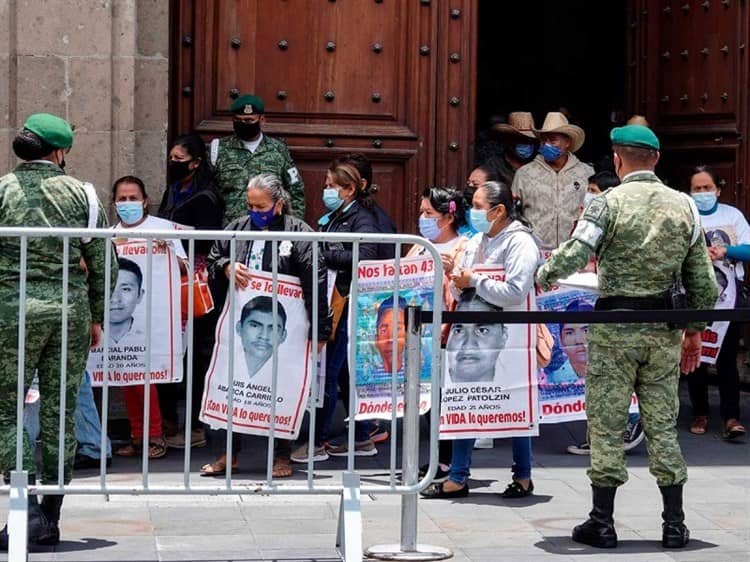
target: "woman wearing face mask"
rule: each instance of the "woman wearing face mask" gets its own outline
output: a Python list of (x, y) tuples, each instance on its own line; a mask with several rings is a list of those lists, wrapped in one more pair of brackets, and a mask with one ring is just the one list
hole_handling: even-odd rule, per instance
[[(181, 225), (190, 226), (197, 230), (221, 230), (224, 211), (224, 202), (215, 185), (212, 171), (206, 159), (206, 147), (199, 135), (188, 135), (177, 139), (170, 150), (167, 168), (168, 185), (164, 192), (158, 213), (160, 217)], [(199, 420), (198, 405), (202, 396), (204, 376), (209, 364), (213, 348), (215, 327), (220, 310), (215, 307), (213, 311), (193, 321), (193, 366), (194, 372), (192, 394), (193, 398), (191, 446), (201, 447), (206, 445), (205, 433)], [(183, 432), (178, 430), (177, 403), (181, 395), (176, 385), (158, 385), (167, 444), (172, 448), (185, 448), (185, 437)], [(213, 245), (211, 240), (195, 240), (194, 245), (195, 251), (194, 260), (196, 272), (205, 272), (207, 255)], [(188, 240), (182, 240), (183, 249), (188, 252)]]
[[(347, 443), (335, 446), (328, 443), (339, 394), (339, 379), (350, 376), (346, 367), (348, 341), (348, 322), (347, 303), (352, 281), (352, 268), (354, 257), (351, 243), (325, 243), (322, 250), (326, 266), (335, 276), (332, 307), (334, 314), (333, 338), (326, 350), (326, 368), (324, 405), (316, 420), (313, 461), (323, 461), (332, 456), (346, 456), (348, 452)], [(336, 159), (329, 167), (322, 196), (328, 212), (318, 222), (321, 232), (380, 233), (377, 217), (373, 211), (372, 186), (366, 182), (355, 165), (344, 159)], [(376, 426), (371, 422), (355, 422), (355, 456), (372, 456), (378, 453), (371, 436)], [(360, 243), (358, 260), (371, 260), (378, 258), (378, 244)], [(292, 462), (308, 463), (308, 445), (304, 444), (292, 453)], [(346, 387), (349, 381), (342, 381), (341, 387)], [(344, 400), (345, 408), (349, 407), (348, 398)]]
[[(527, 222), (517, 211), (510, 188), (502, 183), (489, 182), (476, 189), (470, 216), (473, 226), (479, 233), (470, 240), (464, 253), (451, 276), (452, 285), (455, 291), (473, 290), (485, 302), (498, 307), (516, 306), (524, 302), (529, 295), (534, 296), (534, 274), (541, 258), (537, 242)], [(453, 453), (449, 479), (445, 483), (434, 484), (421, 493), (426, 498), (447, 498), (464, 497), (469, 494), (468, 479), (474, 439), (461, 439), (453, 441)], [(530, 495), (534, 489), (531, 477), (531, 437), (512, 438), (513, 460), (513, 479), (502, 494), (503, 499), (518, 498)], [(506, 281), (496, 281), (471, 269), (478, 265), (495, 266), (505, 269)], [(506, 364), (505, 369), (514, 367)]]
[[(250, 180), (246, 193), (247, 211), (245, 216), (233, 221), (225, 228), (230, 231), (313, 232), (308, 225), (289, 213), (289, 195), (275, 175), (263, 173)], [(283, 252), (279, 249), (277, 268), (278, 273), (298, 277), (302, 287), (308, 319), (313, 321), (313, 285), (318, 284), (320, 297), (318, 304), (318, 351), (321, 351), (330, 333), (331, 326), (326, 299), (327, 279), (326, 267), (321, 255), (318, 259), (318, 277), (313, 277), (312, 247), (310, 242), (292, 242), (288, 252)], [(254, 271), (272, 272), (273, 249), (270, 241), (246, 241), (238, 240), (235, 261), (235, 284), (238, 289), (246, 288)], [(216, 305), (221, 310), (228, 289), (231, 272), (230, 240), (219, 240), (214, 243), (207, 259), (209, 275), (218, 298)], [(293, 475), (290, 460), (290, 442), (276, 435), (273, 471), (273, 478), (283, 478)], [(201, 470), (202, 475), (213, 476), (225, 474), (227, 459), (224, 453), (215, 462), (204, 465)], [(233, 469), (237, 469), (240, 449), (239, 434), (233, 433)], [(279, 368), (279, 377), (283, 376), (283, 371)], [(311, 328), (309, 337), (313, 337)], [(225, 439), (218, 441), (224, 443)]]
[[(112, 196), (119, 222), (113, 228), (122, 229), (175, 231), (175, 226), (171, 221), (148, 215), (148, 199), (143, 180), (134, 176), (125, 176), (115, 181)], [(144, 385), (123, 387), (123, 396), (131, 427), (131, 442), (115, 451), (116, 455), (130, 457), (140, 455), (142, 441)], [(166, 453), (166, 443), (163, 436), (162, 417), (156, 385), (152, 383), (149, 387), (150, 397), (149, 458), (162, 458)], [(159, 246), (169, 244), (177, 257), (181, 270), (185, 270), (187, 257), (180, 241), (173, 239), (168, 241), (156, 240), (155, 244)], [(138, 238), (137, 233), (132, 238)]]
[[(693, 171), (690, 181), (690, 191), (701, 216), (702, 226), (707, 235), (709, 255), (714, 262), (724, 262), (734, 270), (738, 292), (744, 280), (743, 262), (750, 262), (750, 225), (739, 209), (717, 201), (720, 194), (716, 173), (708, 166), (698, 166)], [(716, 367), (720, 396), (720, 411), (723, 422), (722, 438), (729, 440), (745, 435), (746, 431), (740, 422), (739, 377), (737, 366), (737, 356), (742, 324), (731, 322), (725, 336), (717, 360)], [(709, 410), (707, 365), (703, 362), (698, 369), (688, 377), (688, 383), (694, 419), (690, 427), (691, 434), (703, 434), (707, 432)]]
[[(460, 192), (449, 188), (433, 187), (424, 190), (420, 204), (419, 227), (420, 234), (435, 245), (441, 255), (445, 273), (445, 278), (443, 282), (444, 294), (443, 298), (445, 310), (453, 310), (455, 301), (449, 287), (450, 281), (448, 276), (454, 263), (458, 261), (468, 241), (467, 237), (459, 234), (459, 229), (465, 226), (466, 213), (464, 195)], [(448, 478), (452, 456), (452, 440), (443, 440), (439, 442), (438, 469), (433, 482), (444, 482)], [(425, 255), (427, 250), (421, 245), (413, 245), (406, 257)], [(429, 465), (420, 466), (420, 478), (426, 473)]]

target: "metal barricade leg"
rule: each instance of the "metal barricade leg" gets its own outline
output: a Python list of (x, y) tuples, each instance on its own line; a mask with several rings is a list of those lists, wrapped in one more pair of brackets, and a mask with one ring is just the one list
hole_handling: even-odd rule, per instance
[[(418, 483), (419, 427), (419, 383), (421, 368), (421, 307), (409, 306), (407, 312), (406, 367), (405, 407), (403, 421), (403, 485), (414, 486)], [(452, 551), (448, 548), (417, 544), (418, 494), (415, 492), (402, 495), (401, 518), (401, 543), (374, 546), (367, 549), (365, 553), (369, 558), (380, 560), (403, 561), (428, 561), (443, 560), (453, 557)]]
[(360, 492), (360, 477), (358, 473), (353, 471), (345, 471), (342, 480), (343, 487), (340, 504), (339, 513), (336, 547), (344, 562), (362, 562), (362, 526)]
[(28, 506), (28, 471), (12, 471), (11, 474), (8, 525), (9, 542), (8, 555), (9, 562), (24, 562), (27, 560)]

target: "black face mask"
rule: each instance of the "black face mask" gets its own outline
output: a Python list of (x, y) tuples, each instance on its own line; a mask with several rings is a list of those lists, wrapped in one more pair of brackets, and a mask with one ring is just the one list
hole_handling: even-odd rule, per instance
[(247, 123), (235, 120), (233, 122), (233, 126), (235, 134), (239, 139), (249, 141), (255, 139), (261, 131), (260, 120), (253, 123)]
[(168, 163), (168, 176), (171, 182), (181, 181), (190, 175), (194, 171), (189, 168), (189, 166), (192, 160), (186, 161), (176, 161), (170, 160)]

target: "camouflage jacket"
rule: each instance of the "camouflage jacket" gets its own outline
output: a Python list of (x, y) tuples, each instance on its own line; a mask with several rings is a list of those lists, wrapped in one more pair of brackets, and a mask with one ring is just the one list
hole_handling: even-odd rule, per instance
[[(537, 273), (537, 283), (547, 289), (552, 281), (563, 278), (584, 267), (594, 251), (598, 261), (599, 290), (602, 296), (650, 297), (662, 294), (673, 284), (675, 272), (680, 276), (686, 291), (689, 309), (712, 309), (718, 295), (704, 236), (696, 234), (697, 211), (689, 197), (666, 186), (651, 172), (638, 172), (626, 177), (621, 185), (607, 191), (589, 204), (569, 240), (561, 245)], [(680, 330), (670, 330), (663, 324), (597, 325), (591, 327), (589, 341), (607, 345), (618, 345), (648, 341), (650, 345), (667, 345), (679, 343)], [(693, 322), (688, 329), (701, 331), (706, 324)]]
[[(0, 227), (87, 228), (89, 221), (89, 202), (82, 182), (64, 174), (63, 170), (52, 163), (38, 162), (26, 162), (18, 165), (14, 172), (0, 178)], [(70, 238), (68, 263), (69, 283), (69, 301), (72, 305), (88, 303), (93, 322), (101, 322), (103, 318), (104, 302), (109, 296), (117, 278), (116, 251), (111, 251), (111, 286), (108, 292), (104, 285), (106, 239), (94, 238), (86, 243), (79, 238)], [(63, 270), (63, 242), (60, 237), (28, 238), (27, 255), (27, 310), (38, 319), (59, 317), (61, 309), (61, 294)], [(0, 324), (16, 324), (18, 313), (20, 238), (5, 238), (0, 240)], [(98, 208), (97, 227), (106, 228), (108, 222), (100, 202)], [(81, 258), (87, 267), (85, 271), (81, 266)]]
[(575, 222), (579, 215), (590, 176), (594, 174), (593, 168), (582, 162), (573, 154), (569, 154), (567, 163), (559, 172), (555, 172), (540, 155), (530, 162), (517, 170), (512, 185), (513, 194), (521, 200), (524, 216), (530, 221), (536, 235), (541, 241), (543, 249), (554, 249), (569, 238)]
[(292, 197), (292, 213), (299, 218), (304, 219), (305, 209), (304, 183), (284, 143), (264, 134), (262, 139), (254, 154), (247, 150), (240, 139), (233, 135), (219, 140), (218, 151), (214, 165), (217, 186), (225, 201), (224, 225), (247, 213), (246, 190), (249, 180), (255, 176), (264, 173), (274, 174), (281, 179), (284, 187)]

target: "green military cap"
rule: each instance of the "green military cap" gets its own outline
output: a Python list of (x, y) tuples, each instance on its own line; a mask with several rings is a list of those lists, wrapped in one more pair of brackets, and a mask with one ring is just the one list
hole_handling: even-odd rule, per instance
[(247, 115), (264, 114), (264, 104), (261, 98), (255, 95), (247, 94), (239, 97), (233, 102), (230, 108), (232, 113), (242, 115)]
[(610, 136), (613, 145), (630, 146), (658, 150), (660, 149), (660, 143), (658, 138), (652, 130), (646, 126), (633, 124), (634, 125), (626, 125), (622, 127), (612, 129)]
[(65, 120), (55, 115), (44, 113), (37, 113), (29, 116), (24, 124), (24, 128), (34, 133), (46, 143), (54, 148), (62, 149), (71, 147), (73, 143), (73, 131), (71, 125)]

